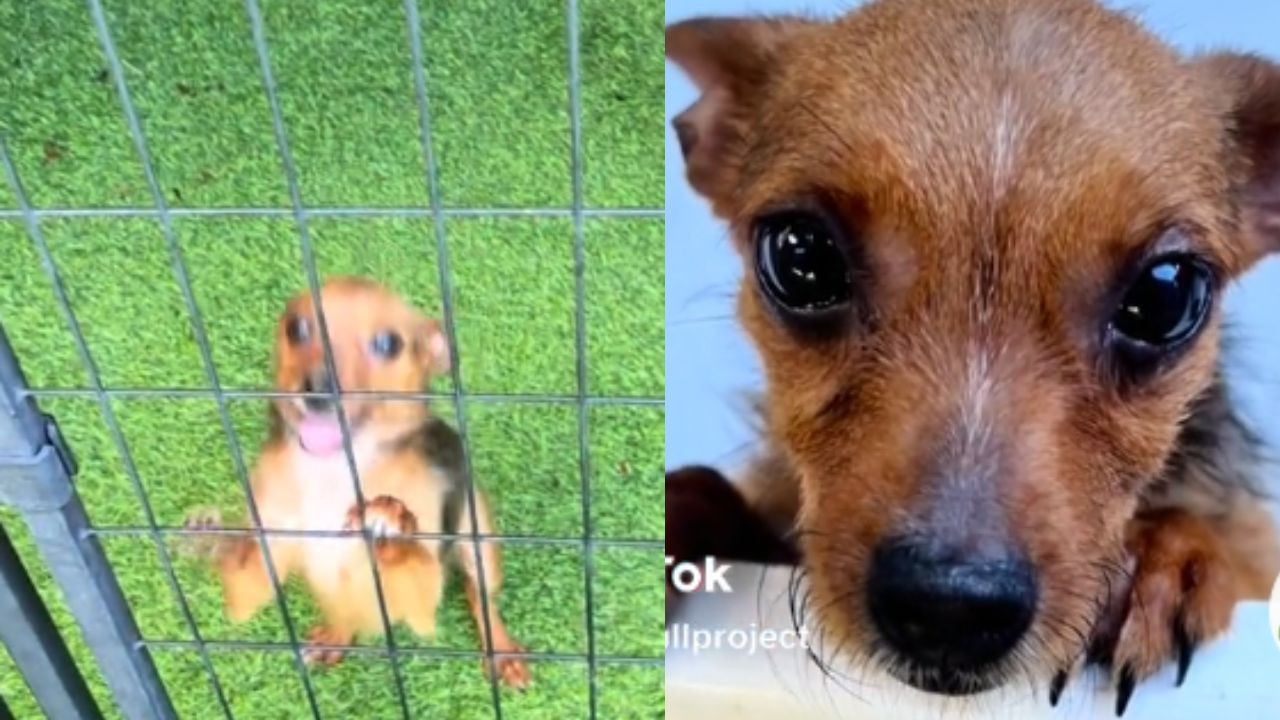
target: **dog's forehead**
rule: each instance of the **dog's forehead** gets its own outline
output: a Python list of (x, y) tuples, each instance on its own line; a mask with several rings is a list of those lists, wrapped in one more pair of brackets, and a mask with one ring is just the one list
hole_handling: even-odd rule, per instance
[[(408, 324), (413, 320), (414, 312), (408, 304), (389, 289), (374, 282), (356, 278), (338, 278), (327, 282), (320, 288), (319, 295), (324, 311), (326, 325), (331, 337), (338, 339), (351, 334), (358, 335), (383, 326), (393, 327)], [(304, 291), (292, 297), (286, 309), (285, 316), (295, 314), (314, 315), (314, 296), (308, 291)]]
[(760, 121), (744, 175), (747, 212), (755, 212), (784, 196), (815, 189), (853, 196), (907, 226), (908, 233), (938, 239), (944, 234), (980, 239), (1000, 225), (1013, 231), (1085, 224), (1081, 233), (1122, 237), (1133, 224), (1158, 223), (1168, 215), (1210, 213), (1196, 203), (1222, 191), (1221, 126), (1186, 64), (1171, 50), (1129, 18), (1084, 1), (1008, 3), (991, 0), (891, 1), (875, 3), (827, 26), (785, 57), (759, 103)]

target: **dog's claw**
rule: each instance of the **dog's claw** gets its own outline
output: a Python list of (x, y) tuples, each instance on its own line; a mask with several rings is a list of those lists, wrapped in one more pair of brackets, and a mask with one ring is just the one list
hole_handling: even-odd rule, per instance
[(1175, 623), (1174, 633), (1178, 654), (1178, 660), (1176, 682), (1176, 687), (1181, 687), (1185, 680), (1196, 646), (1195, 642), (1191, 639), (1181, 621)]
[(1134, 672), (1130, 666), (1127, 665), (1121, 669), (1117, 686), (1116, 713), (1116, 717), (1122, 717), (1128, 705), (1134, 691), (1136, 680)]
[(188, 532), (175, 538), (172, 544), (173, 551), (178, 555), (195, 560), (206, 560), (214, 558), (217, 554), (220, 546), (219, 537), (209, 534), (203, 534), (203, 531), (218, 530), (223, 528), (221, 513), (215, 507), (198, 507), (190, 510), (184, 519), (183, 528)]
[(1049, 700), (1051, 707), (1056, 707), (1059, 701), (1068, 679), (1068, 675), (1065, 670), (1057, 672), (1051, 683), (1049, 690)]

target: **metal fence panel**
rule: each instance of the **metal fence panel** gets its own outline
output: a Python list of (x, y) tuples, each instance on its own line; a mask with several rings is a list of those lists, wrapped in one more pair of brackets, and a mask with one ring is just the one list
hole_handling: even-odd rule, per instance
[[(19, 395), (26, 385), (2, 328), (0, 328), (0, 502), (22, 512), (50, 572), (63, 589), (67, 602), (122, 711), (129, 717), (176, 718), (147, 649), (140, 644), (140, 634), (97, 538), (87, 533), (90, 523), (71, 481), (76, 466), (53, 421), (40, 414), (32, 401)], [(50, 646), (43, 652), (55, 654), (34, 660), (56, 661), (57, 646)], [(20, 592), (14, 599), (28, 606), (33, 598)], [(10, 632), (20, 632), (16, 624), (4, 633), (8, 645)], [(75, 683), (67, 677), (59, 677), (59, 684)], [(6, 582), (9, 588), (18, 589), (16, 582)]]
[[(47, 717), (71, 720), (93, 720), (101, 715), (89, 691), (9, 539), (4, 529), (0, 526), (0, 619), (0, 641), (5, 645), (39, 705)], [(7, 717), (7, 710), (0, 698), (0, 718)]]
[[(18, 209), (0, 209), (0, 220), (21, 220), (38, 255), (91, 387), (83, 388), (28, 388), (0, 330), (0, 401), (14, 406), (19, 421), (0, 428), (0, 457), (10, 436), (20, 440), (18, 459), (34, 463), (38, 472), (0, 474), (0, 501), (21, 509), (126, 718), (169, 718), (175, 715), (147, 649), (194, 650), (222, 715), (230, 720), (234, 715), (210, 654), (217, 652), (287, 652), (292, 656), (311, 718), (322, 717), (295, 624), (267, 543), (269, 535), (331, 536), (343, 533), (264, 529), (249, 482), (249, 468), (228, 407), (232, 400), (301, 397), (299, 393), (224, 389), (193, 288), (189, 268), (172, 223), (179, 218), (280, 218), (294, 221), (305, 279), (317, 311), (326, 364), (336, 378), (309, 223), (318, 218), (431, 218), (444, 330), (452, 357), (450, 391), (370, 395), (449, 402), (463, 445), (468, 478), (472, 463), (466, 403), (532, 403), (574, 406), (576, 412), (577, 468), (580, 476), (582, 537), (481, 534), (473, 486), (467, 485), (470, 534), (414, 533), (414, 538), (468, 541), (475, 550), (482, 608), (484, 648), (473, 650), (396, 646), (369, 534), (364, 533), (384, 634), (385, 647), (351, 645), (332, 649), (384, 657), (390, 662), (401, 716), (411, 717), (401, 660), (406, 656), (495, 661), (480, 543), (574, 548), (582, 553), (586, 641), (585, 653), (528, 652), (522, 655), (530, 661), (585, 662), (590, 716), (597, 718), (599, 703), (594, 552), (603, 547), (656, 550), (663, 541), (594, 538), (589, 431), (590, 408), (603, 405), (662, 406), (661, 397), (597, 397), (588, 393), (585, 220), (592, 218), (662, 218), (660, 208), (585, 208), (583, 186), (582, 81), (578, 0), (566, 0), (564, 36), (567, 59), (571, 205), (558, 208), (447, 208), (443, 205), (428, 91), (431, 60), (424, 46), (418, 0), (402, 1), (429, 207), (309, 207), (304, 203), (275, 80), (263, 13), (258, 0), (242, 0), (290, 207), (170, 208), (157, 176), (143, 122), (135, 106), (102, 0), (86, 0), (96, 39), (106, 63), (106, 74), (117, 98), (153, 207), (85, 208), (33, 208), (4, 139), (0, 136), (0, 160)], [(564, 218), (572, 222), (575, 391), (571, 394), (490, 395), (467, 392), (462, 379), (446, 219), (463, 217)], [(41, 228), (42, 221), (66, 218), (145, 218), (157, 221), (197, 349), (206, 388), (105, 387)], [(159, 525), (111, 401), (117, 398), (211, 398), (249, 510), (250, 530), (192, 530)], [(166, 539), (197, 534), (253, 536), (263, 553), (288, 642), (218, 641), (203, 637), (176, 574)], [(35, 405), (40, 398), (76, 397), (95, 400), (116, 454), (142, 510), (143, 526), (92, 528), (71, 482), (70, 456), (46, 435), (51, 427)], [(98, 541), (103, 537), (139, 537), (153, 541), (166, 584), (191, 639), (142, 638)], [(58, 677), (66, 701), (79, 716), (44, 708), (53, 717), (90, 717), (91, 704), (80, 708), (75, 676)], [(336, 403), (357, 504), (365, 505), (347, 422), (341, 403)], [(662, 658), (609, 656), (609, 664), (661, 666)], [(493, 717), (503, 718), (502, 698), (495, 672), (489, 677)], [(333, 398), (351, 395), (336, 387)], [(57, 647), (43, 648), (56, 659)]]

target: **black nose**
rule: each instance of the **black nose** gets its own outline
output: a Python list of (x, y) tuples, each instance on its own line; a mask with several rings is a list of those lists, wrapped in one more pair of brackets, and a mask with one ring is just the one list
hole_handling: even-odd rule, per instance
[[(330, 375), (325, 371), (321, 370), (307, 375), (303, 380), (302, 393), (336, 393), (336, 387)], [(332, 409), (333, 401), (332, 397), (305, 397), (304, 402), (307, 409), (314, 412), (322, 412)]]
[(996, 558), (965, 556), (964, 552), (926, 542), (905, 542), (900, 540), (883, 543), (874, 553), (867, 586), (871, 617), (882, 638), (899, 654), (919, 664), (944, 671), (977, 671), (1010, 653), (1032, 622), (1038, 593), (1033, 569), (1026, 560), (1011, 554)]

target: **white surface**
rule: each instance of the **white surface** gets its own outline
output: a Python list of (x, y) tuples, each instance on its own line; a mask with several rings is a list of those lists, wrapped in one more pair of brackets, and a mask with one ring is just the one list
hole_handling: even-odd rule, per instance
[(1269, 606), (1269, 628), (1271, 636), (1276, 645), (1277, 649), (1280, 650), (1280, 577), (1277, 578), (1273, 588)]
[[(973, 696), (949, 699), (918, 692), (883, 675), (858, 675), (848, 679), (827, 679), (802, 650), (761, 651), (755, 655), (729, 649), (699, 652), (668, 648), (666, 663), (666, 717), (670, 720), (775, 720), (779, 718), (866, 720), (934, 720), (1072, 718), (1114, 718), (1115, 697), (1107, 679), (1095, 673), (1073, 678), (1056, 709), (1048, 706), (1046, 680), (1030, 695), (1026, 683)], [(1124, 717), (1128, 720), (1201, 720), (1211, 718), (1238, 720), (1274, 720), (1280, 717), (1280, 652), (1274, 640), (1266, 602), (1240, 604), (1231, 635), (1198, 651), (1182, 688), (1175, 688), (1172, 665), (1137, 687)], [(710, 629), (791, 628), (787, 599), (788, 568), (738, 565), (728, 573), (734, 595), (689, 595), (676, 621)]]

